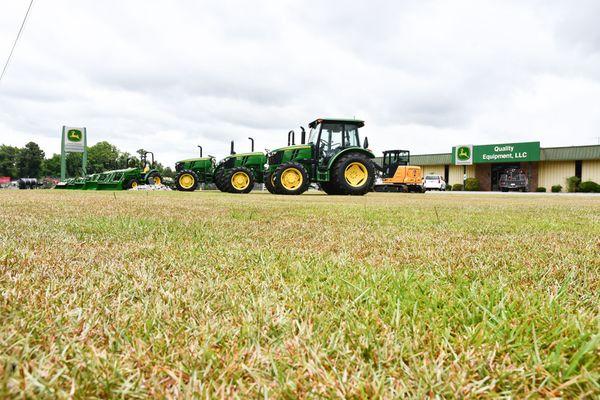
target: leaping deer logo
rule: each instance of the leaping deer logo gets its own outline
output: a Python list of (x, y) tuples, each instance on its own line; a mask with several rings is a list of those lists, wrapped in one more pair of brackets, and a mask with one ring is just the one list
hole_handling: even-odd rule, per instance
[(467, 147), (459, 147), (457, 155), (458, 159), (463, 160), (468, 160), (470, 157), (470, 149)]
[(68, 131), (68, 139), (73, 142), (77, 142), (81, 141), (82, 137), (82, 133), (80, 130), (72, 129)]

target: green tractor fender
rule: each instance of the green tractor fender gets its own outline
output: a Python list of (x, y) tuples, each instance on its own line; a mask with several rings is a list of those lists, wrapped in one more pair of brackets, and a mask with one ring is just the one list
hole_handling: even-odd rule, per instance
[[(143, 176), (143, 180), (142, 184), (146, 184), (148, 181), (149, 177), (153, 176), (151, 175), (156, 175), (161, 176), (158, 170), (156, 169), (151, 169), (144, 173), (142, 171)], [(162, 182), (162, 177), (161, 180)]]
[(358, 153), (363, 154), (372, 159), (376, 157), (375, 156), (370, 150), (365, 149), (361, 147), (352, 147), (343, 150), (333, 156), (329, 161), (327, 166), (327, 170), (330, 170), (340, 157), (350, 153)]

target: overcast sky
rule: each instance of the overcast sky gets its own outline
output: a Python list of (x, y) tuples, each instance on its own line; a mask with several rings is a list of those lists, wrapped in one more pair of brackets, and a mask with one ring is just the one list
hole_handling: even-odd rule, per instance
[[(479, 144), (539, 140), (543, 147), (599, 143), (600, 129), (600, 1), (482, 1), (310, 1), (274, 0), (270, 1), (36, 0), (12, 61), (0, 87), (0, 143), (20, 145), (36, 140), (48, 154), (60, 152), (60, 126), (86, 126), (91, 144), (105, 139), (130, 152), (142, 147), (155, 152), (159, 161), (166, 165), (197, 154), (196, 144), (204, 145), (205, 152), (220, 157), (228, 154), (228, 141), (236, 138), (238, 151), (249, 150), (248, 136), (255, 137), (258, 150), (286, 145), (286, 132), (321, 116), (358, 118), (367, 121), (363, 132), (376, 152), (392, 148), (410, 149), (413, 153), (449, 152), (452, 145), (467, 143)], [(0, 61), (4, 63), (30, 0), (1, 0), (0, 5)]]

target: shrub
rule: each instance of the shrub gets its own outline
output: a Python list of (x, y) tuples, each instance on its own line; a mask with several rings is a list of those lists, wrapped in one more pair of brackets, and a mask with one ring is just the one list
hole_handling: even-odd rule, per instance
[(586, 182), (582, 182), (579, 186), (579, 190), (580, 192), (591, 193), (600, 193), (600, 185), (595, 182), (591, 181), (584, 181)]
[(465, 182), (465, 184), (464, 189), (467, 191), (479, 191), (480, 189), (480, 187), (479, 182), (477, 178), (467, 178)]
[(545, 192), (547, 191), (545, 187), (538, 187), (536, 190), (536, 192)]
[(452, 185), (452, 191), (462, 191), (463, 189), (463, 185), (459, 183)]
[(579, 183), (582, 181), (577, 176), (573, 176), (568, 178), (567, 179), (567, 188), (568, 192), (577, 192), (579, 188)]
[(562, 186), (560, 185), (554, 185), (551, 187), (551, 191), (554, 193), (558, 193), (562, 191)]

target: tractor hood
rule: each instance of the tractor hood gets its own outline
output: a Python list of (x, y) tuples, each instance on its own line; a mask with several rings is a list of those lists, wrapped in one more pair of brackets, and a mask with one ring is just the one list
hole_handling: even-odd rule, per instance
[(177, 161), (177, 163), (189, 162), (200, 161), (204, 161), (213, 159), (215, 157), (202, 157), (198, 158), (193, 158), (181, 160)]
[(270, 151), (269, 153), (274, 153), (280, 151), (290, 150), (301, 149), (311, 148), (311, 145), (309, 144), (297, 144), (299, 145), (295, 145), (287, 146), (275, 149)]

